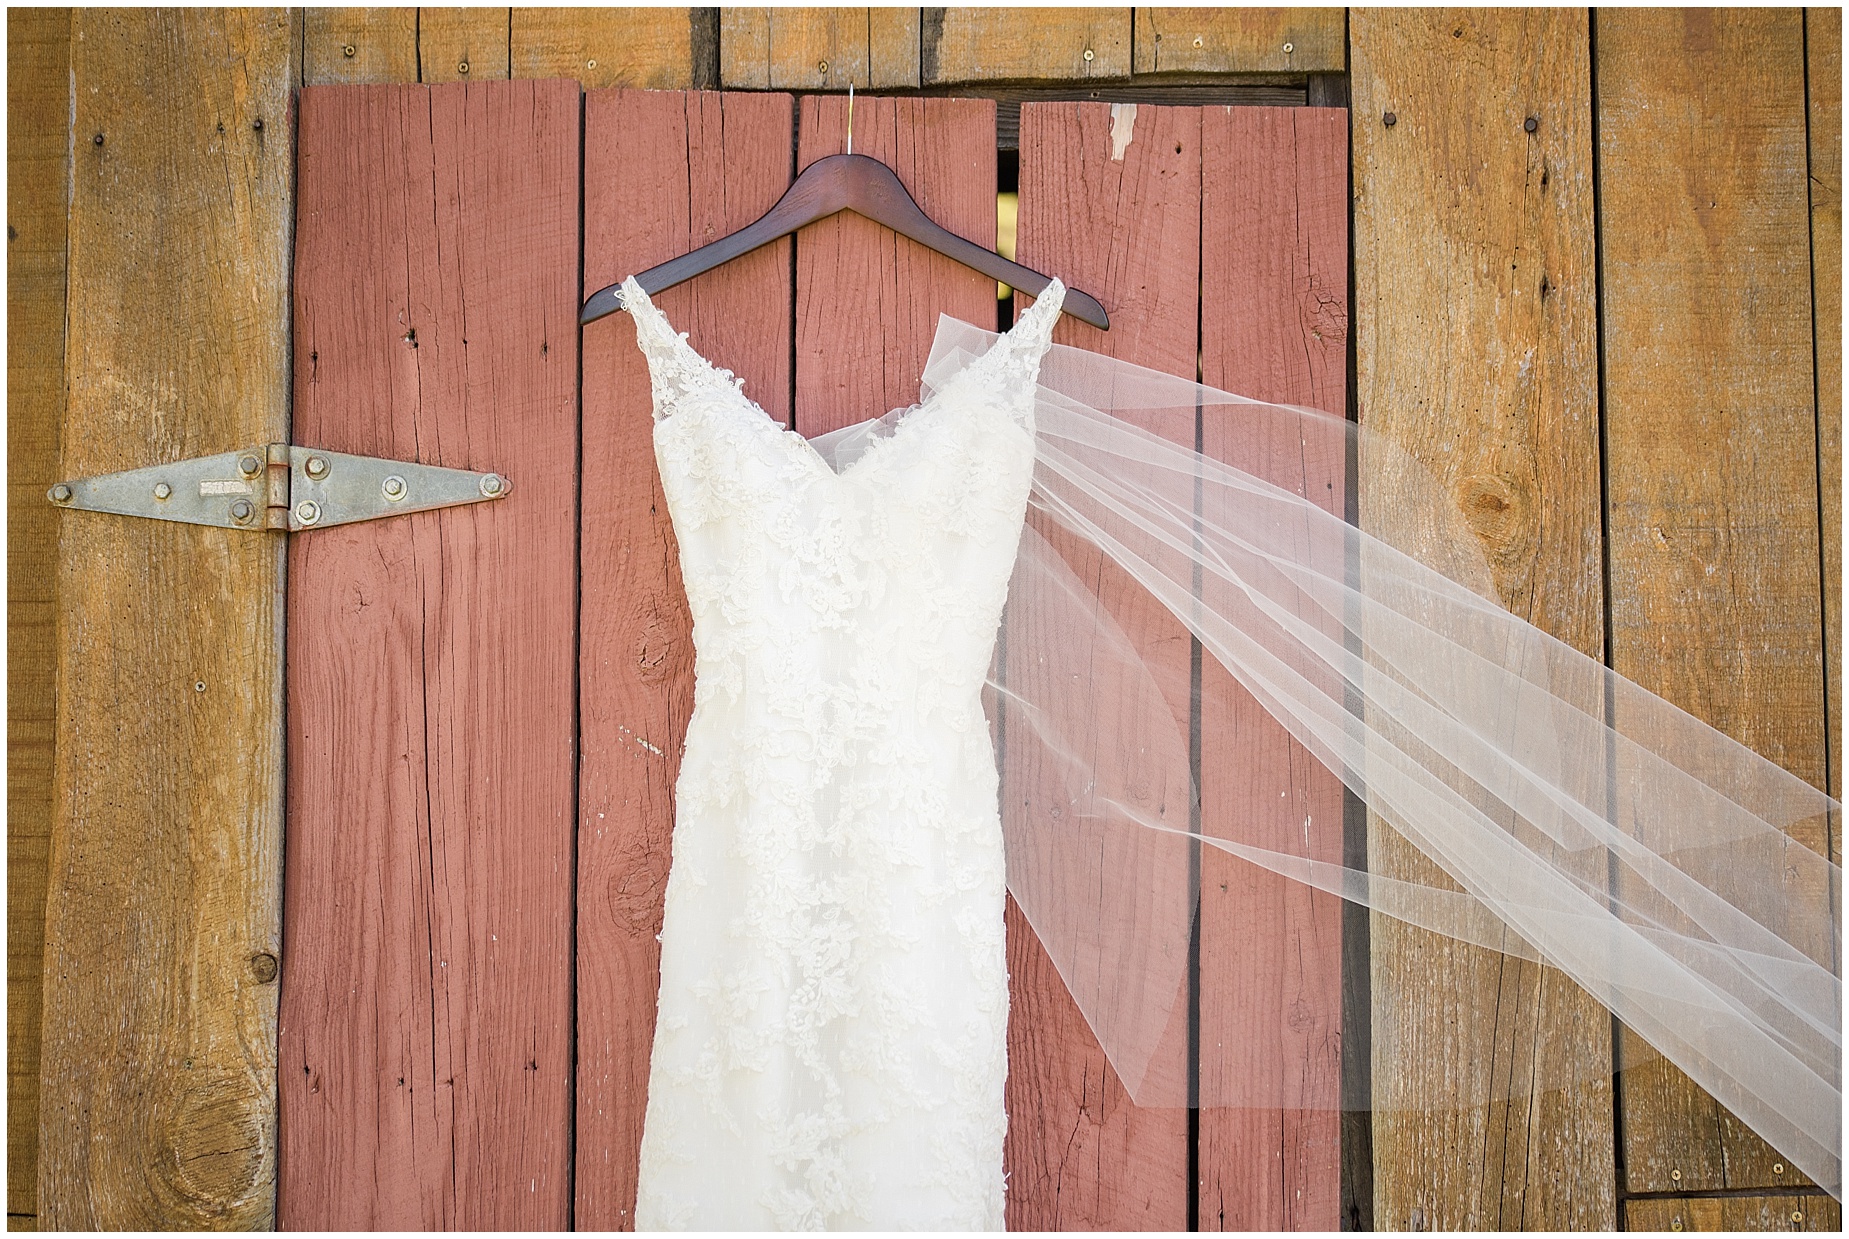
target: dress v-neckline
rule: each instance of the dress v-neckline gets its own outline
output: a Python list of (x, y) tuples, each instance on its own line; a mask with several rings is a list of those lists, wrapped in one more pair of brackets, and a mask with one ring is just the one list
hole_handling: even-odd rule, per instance
[[(797, 455), (812, 463), (821, 474), (844, 482), (869, 460), (885, 456), (887, 451), (868, 451), (837, 471), (807, 437), (779, 422), (743, 391), (743, 381), (693, 348), (686, 332), (678, 332), (632, 277), (622, 282), (624, 306), (635, 319), (657, 329), (657, 333), (708, 386), (727, 395), (724, 405), (747, 415), (749, 424), (770, 430)], [(891, 430), (876, 441), (883, 445), (892, 444), (926, 413), (941, 407), (943, 397), (966, 375), (983, 371), (1028, 333), (1022, 330), (1031, 322), (1037, 327), (1057, 318), (1065, 286), (1056, 278), (1045, 292), (979, 355), (964, 366), (954, 377), (912, 406), (863, 419), (852, 426), (897, 415)], [(672, 410), (665, 414), (657, 413), (657, 425), (673, 420)]]

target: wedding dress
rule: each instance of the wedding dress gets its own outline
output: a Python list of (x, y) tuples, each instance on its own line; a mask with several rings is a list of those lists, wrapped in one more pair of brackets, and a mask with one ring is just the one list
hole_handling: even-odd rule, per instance
[(635, 1215), (639, 1229), (1000, 1229), (1008, 998), (1003, 921), (1005, 870), (995, 759), (980, 699), (1022, 528), (1034, 463), (1033, 380), (1062, 297), (1056, 286), (995, 345), (839, 475), (807, 441), (772, 422), (731, 377), (697, 355), (631, 280), (623, 290), (652, 379), (657, 461), (679, 548), (696, 649), (695, 700), (682, 758), (661, 941), (661, 985)]
[[(1476, 537), (1405, 455), (1338, 416), (1258, 402), (1049, 341), (1062, 291), (1057, 283), (1004, 335), (943, 319), (915, 407), (808, 442), (777, 425), (669, 327), (632, 279), (623, 290), (652, 379), (656, 449), (694, 622), (695, 704), (682, 759), (636, 1217), (641, 1228), (999, 1228), (1007, 988), (1002, 923), (1004, 879), (1136, 1104), (1306, 1110), (1341, 1104), (1242, 1065), (1232, 1044), (1181, 1053), (1202, 846), (1426, 929), (1560, 969), (1833, 1195), (1841, 1190), (1840, 868), (1828, 858), (1838, 802), (1493, 602)], [(1212, 690), (1197, 668), (1215, 663), (1367, 809), (1370, 829), (1433, 862), (1431, 874), (1346, 850), (1340, 814), (1270, 825), (1251, 795), (1261, 771), (1222, 771), (1209, 798), (1172, 704)], [(1196, 644), (1193, 682), (1167, 680), (1174, 659), (1147, 661), (1068, 562), (1074, 547), (1143, 589)], [(1344, 494), (1365, 466), (1375, 528), (1410, 527), (1420, 560), (1356, 523)], [(1557, 1090), (1612, 1066), (1544, 1057), (1534, 1078), (1497, 1086)], [(995, 745), (1004, 747), (1015, 792), (999, 808)], [(1222, 436), (1212, 457), (1194, 447), (1209, 426)], [(989, 667), (1001, 626), (1007, 665)]]

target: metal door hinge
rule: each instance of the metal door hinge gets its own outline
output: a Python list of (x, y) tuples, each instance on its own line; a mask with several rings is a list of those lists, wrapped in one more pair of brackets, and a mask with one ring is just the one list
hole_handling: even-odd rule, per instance
[(238, 529), (300, 531), (501, 498), (511, 492), (511, 483), (502, 476), (274, 443), (246, 450), (184, 460), (169, 464), (60, 482), (49, 489), (49, 500), (60, 507)]

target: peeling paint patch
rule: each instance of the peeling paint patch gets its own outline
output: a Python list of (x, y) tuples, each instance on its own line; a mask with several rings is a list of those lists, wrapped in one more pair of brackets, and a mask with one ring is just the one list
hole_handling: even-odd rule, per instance
[(1122, 162), (1126, 150), (1133, 140), (1133, 131), (1138, 104), (1113, 103), (1110, 107), (1112, 121), (1111, 136), (1113, 161)]

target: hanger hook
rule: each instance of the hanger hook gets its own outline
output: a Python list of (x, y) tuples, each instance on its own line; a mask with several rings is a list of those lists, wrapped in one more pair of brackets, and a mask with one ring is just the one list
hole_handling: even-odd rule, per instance
[(853, 143), (852, 139), (853, 129), (854, 83), (850, 81), (847, 117), (846, 140), (846, 153), (850, 155), (853, 153)]

